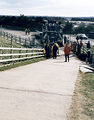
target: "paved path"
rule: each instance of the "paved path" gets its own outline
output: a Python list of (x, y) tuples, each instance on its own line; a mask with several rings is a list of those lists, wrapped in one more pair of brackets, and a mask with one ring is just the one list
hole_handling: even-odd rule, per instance
[(71, 55), (70, 62), (64, 62), (64, 56), (61, 56), (56, 59), (52, 59), (43, 61), (29, 65), (9, 70), (4, 72), (0, 72), (0, 120), (66, 120), (66, 117), (68, 113), (72, 100), (73, 90), (74, 92), (75, 83), (81, 62), (76, 59), (72, 56)]

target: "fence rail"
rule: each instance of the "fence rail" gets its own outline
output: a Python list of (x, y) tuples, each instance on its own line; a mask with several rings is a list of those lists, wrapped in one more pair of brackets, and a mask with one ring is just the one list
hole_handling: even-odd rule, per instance
[(39, 49), (35, 48), (34, 49), (24, 48), (12, 48), (0, 47), (0, 63), (2, 63), (16, 61), (29, 59), (43, 57), (44, 56), (43, 51), (43, 49)]
[(34, 46), (35, 42), (34, 44), (35, 38), (31, 37), (23, 37), (12, 34), (11, 34), (8, 32), (1, 30), (0, 31), (0, 36), (6, 38), (4, 39), (10, 40), (10, 48), (12, 46), (13, 42), (17, 43), (21, 45), (23, 45), (29, 47)]

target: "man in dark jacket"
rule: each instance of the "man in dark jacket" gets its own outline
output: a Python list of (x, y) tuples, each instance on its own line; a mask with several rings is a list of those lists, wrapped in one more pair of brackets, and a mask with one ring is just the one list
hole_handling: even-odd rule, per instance
[(90, 41), (88, 41), (87, 45), (87, 49), (90, 49), (91, 48)]
[(48, 42), (45, 47), (46, 54), (46, 58), (49, 59), (51, 54), (51, 48)]

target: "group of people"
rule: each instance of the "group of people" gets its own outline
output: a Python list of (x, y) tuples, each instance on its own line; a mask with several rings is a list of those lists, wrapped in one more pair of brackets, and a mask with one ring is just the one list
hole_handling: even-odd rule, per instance
[[(56, 43), (54, 43), (51, 47), (49, 43), (48, 42), (45, 46), (45, 54), (47, 59), (50, 59), (48, 58), (53, 57), (53, 59), (56, 59), (57, 58), (57, 54), (59, 51), (59, 45)], [(83, 42), (82, 41), (78, 42), (74, 41), (72, 44), (72, 49), (74, 54), (75, 52), (80, 59), (81, 53), (81, 49), (83, 45)], [(71, 49), (68, 41), (66, 41), (66, 43), (64, 45), (64, 50), (65, 58), (65, 62), (69, 62), (69, 57)], [(87, 48), (87, 54), (86, 58), (87, 62), (90, 62), (91, 53), (90, 52), (91, 44), (90, 46), (90, 42), (89, 40), (86, 46)]]
[(52, 55), (54, 60), (55, 59), (57, 58), (57, 51), (59, 51), (59, 47), (57, 43), (54, 43), (52, 46), (48, 43), (47, 42), (45, 46), (45, 50), (46, 58), (49, 59)]
[[(80, 59), (81, 54), (82, 56), (81, 50), (82, 46), (83, 47), (84, 47), (83, 43), (81, 39), (80, 43), (77, 39), (77, 43), (75, 40), (72, 44), (72, 49), (73, 53), (77, 53), (76, 54)], [(91, 53), (90, 52), (91, 44), (90, 46), (90, 42), (89, 40), (86, 44), (86, 47), (87, 53), (85, 53), (86, 55), (83, 56), (84, 57), (83, 60), (87, 59), (85, 60), (90, 63)], [(84, 50), (85, 49), (84, 48), (82, 49)], [(83, 51), (83, 54), (85, 52)]]
[[(57, 52), (59, 55), (59, 45), (56, 43), (54, 43), (51, 47), (48, 42), (45, 46), (45, 50), (44, 48), (46, 56), (47, 60), (48, 59), (52, 56), (54, 60), (55, 59), (57, 58)], [(64, 47), (65, 61), (65, 62), (69, 62), (70, 46), (68, 42), (67, 41)]]
[(25, 35), (29, 35), (30, 34), (30, 30), (31, 29), (27, 28), (25, 30)]

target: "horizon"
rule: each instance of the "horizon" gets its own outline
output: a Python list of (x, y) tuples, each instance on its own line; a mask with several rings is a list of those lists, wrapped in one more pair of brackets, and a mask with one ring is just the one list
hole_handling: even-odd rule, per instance
[(13, 16), (18, 17), (22, 16), (31, 17), (54, 17), (67, 18), (94, 18), (94, 16), (51, 16), (47, 15), (49, 16), (36, 15), (28, 15), (21, 14), (17, 15), (0, 15), (1, 16)]

